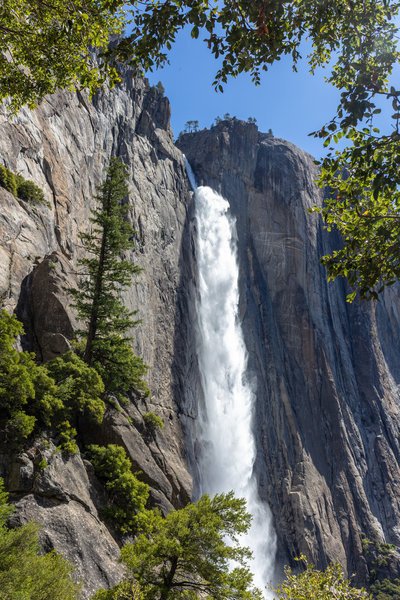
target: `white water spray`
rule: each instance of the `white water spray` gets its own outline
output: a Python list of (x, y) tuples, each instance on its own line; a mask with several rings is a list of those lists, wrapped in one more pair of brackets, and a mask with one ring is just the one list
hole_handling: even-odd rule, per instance
[[(195, 194), (195, 214), (197, 234), (197, 261), (199, 289), (195, 305), (197, 320), (197, 352), (202, 389), (204, 396), (204, 407), (199, 407), (199, 441), (202, 448), (202, 453), (199, 461), (200, 493), (214, 494), (233, 490), (237, 497), (245, 497), (247, 504), (247, 509), (253, 516), (251, 531), (241, 539), (243, 545), (249, 546), (253, 553), (252, 569), (255, 583), (262, 590), (271, 582), (273, 575), (276, 539), (268, 506), (260, 501), (253, 469), (255, 458), (255, 442), (252, 428), (255, 397), (250, 385), (246, 378), (247, 355), (238, 315), (239, 292), (238, 285), (238, 267), (236, 253), (236, 223), (229, 213), (229, 202), (207, 186), (197, 187), (189, 164), (187, 163), (187, 172)], [(272, 598), (272, 594), (265, 591), (266, 598)]]

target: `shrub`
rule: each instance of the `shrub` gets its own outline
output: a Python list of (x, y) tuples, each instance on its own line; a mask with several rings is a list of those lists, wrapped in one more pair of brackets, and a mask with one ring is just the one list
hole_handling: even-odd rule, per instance
[(17, 182), (17, 196), (21, 199), (25, 201), (30, 202), (35, 204), (44, 202), (45, 200), (43, 190), (30, 180), (26, 180), (19, 176)]
[(392, 580), (384, 579), (376, 582), (369, 587), (373, 595), (376, 600), (397, 600), (400, 596), (400, 579), (396, 579)]
[(58, 553), (54, 551), (43, 555), (40, 551), (38, 537), (38, 528), (34, 523), (30, 522), (23, 526), (12, 529), (7, 528), (6, 521), (14, 509), (7, 504), (7, 495), (3, 490), (3, 483), (0, 478), (0, 600), (77, 600), (80, 596), (80, 586), (72, 580), (73, 569), (72, 565)]
[(22, 411), (17, 411), (12, 414), (10, 419), (7, 424), (7, 431), (10, 435), (10, 438), (14, 440), (19, 445), (25, 439), (33, 432), (35, 426), (36, 420), (34, 416), (29, 415)]
[(127, 533), (135, 531), (137, 526), (138, 516), (145, 508), (149, 493), (149, 487), (144, 483), (139, 481), (131, 470), (131, 463), (124, 449), (120, 446), (112, 444), (105, 446), (89, 445), (87, 451), (96, 473), (104, 482), (109, 495), (110, 504), (102, 509), (104, 517), (112, 522), (120, 532)]
[(135, 355), (127, 340), (118, 335), (109, 335), (108, 337), (96, 339), (93, 343), (92, 357), (92, 365), (99, 374), (103, 381), (108, 392), (116, 393), (119, 399), (131, 389), (142, 393), (147, 397), (151, 393), (144, 379), (148, 369), (141, 357)]
[(101, 397), (104, 391), (104, 385), (102, 380), (96, 370), (90, 367), (80, 358), (74, 352), (70, 351), (48, 362), (46, 366), (47, 371), (57, 384), (58, 388), (58, 393), (63, 405), (65, 415), (70, 418), (74, 413), (87, 413), (96, 423), (101, 423), (103, 419), (105, 408), (105, 404)]
[(164, 424), (161, 418), (153, 412), (149, 410), (149, 412), (143, 414), (143, 419), (146, 427), (149, 431), (153, 433), (158, 429), (162, 429), (164, 428)]
[(85, 414), (99, 424), (103, 418), (105, 405), (101, 397), (104, 391), (104, 384), (96, 371), (85, 363), (73, 352), (68, 352), (44, 365), (36, 365), (33, 353), (19, 352), (14, 347), (16, 336), (23, 334), (23, 328), (16, 318), (3, 310), (0, 314), (0, 406), (2, 417), (6, 419), (7, 431), (19, 445), (40, 427), (53, 429), (60, 437), (60, 449), (76, 453), (77, 449), (75, 439), (76, 431), (73, 425), (78, 413)]
[(0, 185), (4, 188), (10, 192), (15, 196), (17, 196), (17, 184), (15, 175), (8, 169), (4, 166), (0, 166)]
[(313, 564), (308, 564), (306, 557), (302, 556), (297, 560), (305, 562), (306, 568), (301, 574), (293, 574), (290, 567), (285, 567), (285, 573), (286, 577), (282, 583), (273, 589), (278, 600), (322, 600), (331, 600), (335, 598), (340, 598), (340, 600), (366, 600), (371, 598), (364, 589), (359, 589), (352, 587), (349, 580), (345, 579), (343, 569), (339, 563), (332, 563), (323, 571), (316, 570)]
[(23, 328), (21, 324), (14, 315), (9, 315), (4, 309), (0, 313), (0, 407), (8, 411), (9, 414), (19, 412), (26, 404), (29, 398), (34, 397), (35, 393), (34, 381), (36, 372), (36, 365), (34, 361), (34, 355), (27, 352), (18, 352), (14, 347), (16, 337), (23, 334)]

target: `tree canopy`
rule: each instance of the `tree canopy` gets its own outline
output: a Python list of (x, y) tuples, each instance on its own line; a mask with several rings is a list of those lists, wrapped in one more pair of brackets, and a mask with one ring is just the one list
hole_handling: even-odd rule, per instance
[[(131, 543), (126, 544), (121, 551), (121, 558), (133, 579), (138, 581), (144, 600), (193, 600), (210, 597), (219, 600), (261, 600), (261, 592), (252, 586), (252, 576), (245, 561), (252, 555), (248, 548), (239, 546), (238, 536), (248, 530), (251, 518), (245, 509), (245, 500), (234, 498), (231, 493), (216, 495), (213, 499), (206, 495), (196, 502), (176, 511), (171, 511), (164, 519), (158, 512), (148, 511), (142, 513), (142, 533)], [(237, 565), (232, 567), (232, 561)]]
[(74, 438), (76, 434), (74, 426), (79, 414), (85, 414), (94, 422), (101, 423), (106, 406), (100, 396), (104, 393), (104, 385), (98, 373), (87, 365), (75, 354), (71, 351), (42, 365), (35, 364), (35, 354), (24, 351), (20, 352), (15, 348), (16, 337), (23, 334), (23, 326), (14, 315), (10, 315), (4, 310), (0, 310), (0, 423), (5, 425), (5, 431), (7, 442), (21, 447), (29, 436), (43, 429), (49, 429), (57, 433), (61, 449), (76, 452), (77, 448)]
[(332, 563), (323, 571), (319, 571), (302, 556), (297, 560), (305, 562), (306, 569), (299, 573), (293, 573), (290, 567), (285, 567), (285, 578), (282, 583), (272, 590), (276, 593), (276, 600), (372, 600), (371, 596), (363, 589), (358, 589), (352, 586), (349, 580), (344, 577), (344, 572), (342, 566), (338, 563)]

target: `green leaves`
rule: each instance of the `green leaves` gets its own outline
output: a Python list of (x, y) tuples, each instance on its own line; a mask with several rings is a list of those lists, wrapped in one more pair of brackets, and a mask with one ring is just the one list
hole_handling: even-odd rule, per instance
[(145, 508), (149, 493), (148, 485), (140, 481), (131, 471), (131, 463), (124, 450), (121, 446), (110, 444), (106, 447), (95, 445), (88, 446), (87, 450), (97, 475), (104, 480), (110, 499), (110, 504), (103, 508), (103, 513), (106, 519), (110, 520), (121, 533), (130, 533), (136, 531), (140, 517)]
[(329, 600), (336, 598), (342, 600), (367, 600), (371, 598), (364, 589), (359, 589), (352, 587), (349, 581), (344, 578), (343, 569), (339, 563), (332, 563), (323, 571), (318, 571), (312, 564), (308, 564), (304, 556), (301, 556), (297, 561), (303, 561), (307, 568), (301, 573), (294, 574), (289, 567), (285, 567), (285, 573), (286, 577), (282, 583), (275, 588), (273, 588), (278, 600), (311, 600)]
[(87, 365), (74, 352), (68, 352), (44, 365), (37, 365), (33, 354), (26, 352), (18, 352), (14, 346), (16, 337), (22, 334), (23, 328), (14, 315), (10, 316), (6, 311), (0, 311), (0, 405), (6, 424), (6, 432), (12, 444), (22, 445), (27, 438), (41, 429), (49, 429), (59, 436), (61, 449), (76, 452), (77, 448), (74, 439), (76, 432), (73, 425), (79, 413), (84, 414), (99, 424), (102, 420), (105, 408), (104, 402), (100, 397), (104, 390), (104, 385), (98, 373)]
[(0, 598), (16, 600), (65, 600), (78, 600), (80, 596), (80, 585), (73, 581), (72, 576), (74, 571), (73, 566), (58, 553), (54, 551), (43, 555), (39, 550), (38, 528), (34, 523), (30, 522), (23, 526), (12, 529), (7, 528), (5, 524), (6, 519), (14, 510), (7, 503), (7, 495), (3, 491), (3, 482), (0, 478)]
[[(252, 576), (246, 565), (246, 560), (251, 554), (247, 548), (242, 548), (238, 543), (238, 536), (248, 530), (251, 517), (245, 510), (245, 500), (234, 498), (231, 493), (217, 495), (213, 498), (204, 495), (198, 502), (191, 504), (180, 510), (170, 512), (165, 519), (159, 513), (147, 511), (141, 516), (141, 525), (142, 533), (136, 537), (133, 543), (125, 545), (121, 552), (121, 559), (127, 567), (130, 573), (139, 583), (145, 600), (172, 599), (211, 597), (223, 600), (233, 599), (240, 600), (261, 598), (260, 591), (252, 587)], [(234, 561), (239, 565), (232, 570), (230, 561)]]
[(125, 19), (122, 10), (123, 2), (115, 2), (110, 11), (110, 3), (105, 1), (77, 0), (72, 3), (66, 3), (61, 0), (54, 0), (50, 3), (24, 0), (5, 0), (0, 6), (0, 43), (2, 50), (0, 57), (0, 100), (9, 98), (9, 108), (14, 113), (25, 103), (32, 109), (47, 93), (52, 93), (60, 88), (88, 87), (91, 93), (108, 78), (112, 84), (118, 81), (119, 77), (114, 64), (102, 61), (96, 62), (93, 56), (93, 49), (101, 50), (107, 48), (109, 35), (121, 33)]
[[(321, 213), (327, 228), (333, 228), (341, 232), (343, 247), (336, 250), (330, 255), (322, 258), (322, 263), (328, 268), (328, 276), (332, 280), (339, 276), (346, 277), (349, 283), (362, 299), (377, 299), (379, 294), (386, 286), (391, 285), (400, 277), (400, 267), (398, 259), (400, 227), (400, 176), (396, 158), (399, 152), (399, 142), (397, 136), (382, 136), (378, 139), (367, 129), (360, 131), (353, 128), (347, 131), (346, 135), (352, 142), (352, 146), (333, 156), (329, 155), (323, 160), (319, 182), (320, 187), (328, 187), (331, 193), (325, 200)], [(356, 295), (352, 293), (347, 298), (352, 301)]]

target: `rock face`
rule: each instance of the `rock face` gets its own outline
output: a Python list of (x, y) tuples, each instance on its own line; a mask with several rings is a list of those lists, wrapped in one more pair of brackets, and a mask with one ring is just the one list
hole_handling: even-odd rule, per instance
[[(170, 109), (168, 100), (128, 70), (120, 87), (98, 94), (91, 103), (84, 94), (60, 93), (49, 98), (35, 112), (23, 111), (13, 121), (1, 113), (0, 163), (43, 188), (47, 203), (33, 206), (18, 200), (0, 187), (0, 294), (7, 310), (15, 310), (24, 323), (26, 335), (22, 342), (25, 348), (35, 351), (41, 360), (48, 360), (68, 349), (76, 322), (65, 288), (76, 285), (77, 261), (82, 252), (78, 234), (90, 228), (89, 218), (97, 185), (104, 180), (106, 166), (111, 155), (119, 155), (129, 166), (130, 216), (137, 232), (136, 247), (128, 256), (143, 268), (143, 272), (123, 297), (129, 309), (137, 310), (141, 323), (134, 331), (135, 349), (150, 367), (148, 381), (153, 395), (146, 401), (136, 398), (125, 413), (109, 408), (102, 430), (87, 429), (86, 439), (98, 443), (119, 443), (125, 447), (134, 465), (151, 487), (151, 502), (165, 511), (184, 505), (191, 497), (191, 477), (187, 469), (185, 444), (180, 421), (183, 403), (183, 392), (175, 348), (184, 348), (183, 332), (187, 326), (181, 307), (181, 291), (184, 286), (180, 265), (181, 247), (186, 235), (186, 221), (191, 199), (182, 154), (175, 148), (169, 123)], [(44, 525), (43, 537), (77, 562), (79, 575), (93, 573), (87, 580), (86, 598), (96, 588), (109, 585), (121, 573), (117, 563), (119, 552), (111, 533), (100, 523), (97, 512), (99, 504), (89, 500), (91, 494), (80, 456), (70, 461), (57, 460), (57, 486), (61, 489), (79, 463), (82, 476), (79, 485), (85, 498), (64, 489), (62, 499), (30, 484), (22, 489), (7, 457), (0, 465), (8, 489), (17, 501), (19, 518), (35, 520)], [(141, 415), (152, 410), (164, 420), (164, 430), (148, 437)], [(94, 540), (94, 530), (99, 526), (99, 543)], [(87, 553), (88, 545), (97, 549)]]
[[(278, 564), (304, 553), (322, 568), (331, 560), (340, 560), (349, 574), (356, 573), (356, 582), (368, 583), (368, 558), (363, 551), (362, 538), (400, 545), (399, 392), (399, 288), (387, 290), (380, 304), (345, 303), (347, 291), (343, 282), (329, 284), (318, 258), (329, 251), (337, 240), (322, 230), (318, 216), (308, 214), (307, 209), (321, 203), (321, 195), (314, 183), (317, 173), (312, 157), (287, 142), (259, 133), (254, 125), (231, 119), (209, 130), (181, 137), (178, 144), (189, 160), (198, 183), (211, 186), (228, 199), (237, 222), (243, 328), (249, 355), (249, 372), (257, 382), (256, 436), (257, 442), (256, 468), (262, 496), (271, 506), (279, 541)], [(399, 564), (394, 553), (392, 575), (399, 572)]]
[[(347, 304), (344, 282), (329, 285), (318, 259), (336, 242), (322, 230), (317, 216), (307, 214), (307, 209), (322, 201), (314, 182), (316, 171), (311, 157), (290, 144), (259, 133), (255, 125), (232, 120), (206, 131), (181, 137), (179, 146), (190, 160), (199, 183), (210, 185), (229, 199), (238, 229), (242, 320), (249, 357), (249, 373), (257, 384), (256, 468), (261, 496), (270, 504), (279, 541), (278, 565), (303, 552), (321, 567), (336, 558), (364, 584), (371, 569), (365, 539), (400, 545), (399, 399), (400, 365), (400, 304), (398, 288), (387, 290), (380, 304)], [(0, 297), (8, 310), (15, 310), (26, 326), (22, 346), (34, 350), (42, 361), (52, 358), (67, 350), (77, 322), (65, 288), (76, 285), (77, 262), (82, 252), (78, 232), (88, 231), (96, 187), (103, 179), (109, 156), (118, 155), (127, 163), (130, 174), (130, 217), (136, 228), (136, 247), (129, 256), (145, 270), (123, 297), (129, 309), (138, 310), (142, 322), (133, 332), (136, 350), (150, 367), (148, 381), (153, 394), (148, 401), (133, 396), (131, 404), (123, 410), (108, 407), (102, 426), (95, 428), (82, 421), (79, 425), (84, 442), (121, 444), (151, 489), (151, 503), (165, 512), (186, 503), (192, 497), (192, 474), (196, 472), (195, 422), (199, 383), (190, 316), (191, 295), (196, 284), (191, 199), (182, 153), (174, 145), (169, 123), (170, 107), (166, 98), (127, 71), (122, 85), (89, 101), (83, 93), (53, 95), (35, 112), (24, 111), (11, 122), (1, 113), (0, 163), (42, 187), (48, 204), (30, 206), (0, 187)], [(36, 520), (43, 526), (41, 535), (45, 548), (55, 547), (73, 560), (86, 582), (84, 599), (99, 587), (112, 585), (120, 576), (117, 536), (99, 520), (99, 510), (106, 501), (103, 490), (84, 454), (67, 458), (56, 452), (51, 440), (43, 439), (16, 457), (5, 447), (0, 448), (0, 472), (17, 507), (14, 523)], [(164, 420), (165, 430), (150, 435), (141, 416), (152, 409)], [(397, 555), (393, 553), (387, 566), (390, 575), (399, 573)]]

